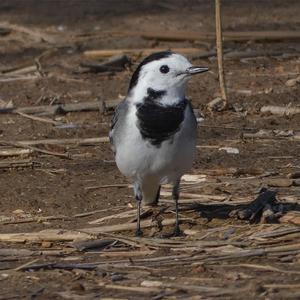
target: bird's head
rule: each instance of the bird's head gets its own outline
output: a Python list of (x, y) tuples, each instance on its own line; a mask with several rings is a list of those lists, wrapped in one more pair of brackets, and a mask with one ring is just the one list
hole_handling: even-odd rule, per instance
[[(194, 66), (182, 55), (168, 51), (151, 54), (142, 61), (135, 71), (131, 79), (129, 87), (128, 96), (131, 99), (135, 102), (142, 101), (149, 89), (159, 92), (163, 92), (172, 101), (177, 101), (181, 98), (184, 98), (185, 94), (186, 83), (193, 75), (208, 71), (208, 68), (202, 67)], [(165, 104), (171, 104), (170, 102)]]

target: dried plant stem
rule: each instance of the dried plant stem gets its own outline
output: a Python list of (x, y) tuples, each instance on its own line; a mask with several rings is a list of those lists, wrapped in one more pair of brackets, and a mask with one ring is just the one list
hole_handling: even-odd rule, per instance
[(215, 0), (215, 6), (216, 14), (215, 12), (216, 18), (216, 37), (217, 55), (218, 63), (219, 75), (219, 79), (221, 92), (221, 96), (224, 101), (224, 109), (227, 105), (227, 98), (225, 80), (223, 64), (223, 54), (222, 37), (222, 33), (221, 12), (221, 0)]

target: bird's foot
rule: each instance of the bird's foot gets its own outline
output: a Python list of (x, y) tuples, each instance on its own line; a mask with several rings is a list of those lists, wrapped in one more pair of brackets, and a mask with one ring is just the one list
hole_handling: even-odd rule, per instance
[(176, 226), (174, 230), (173, 235), (175, 237), (184, 236), (184, 235), (183, 231), (181, 231), (179, 226)]
[(142, 237), (143, 235), (143, 231), (139, 228), (136, 230), (136, 234), (135, 232), (136, 237)]

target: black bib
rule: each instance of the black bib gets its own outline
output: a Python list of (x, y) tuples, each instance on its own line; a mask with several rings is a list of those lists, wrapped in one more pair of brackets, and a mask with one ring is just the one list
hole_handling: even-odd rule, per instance
[(181, 101), (175, 105), (164, 106), (157, 100), (167, 93), (164, 91), (156, 91), (152, 89), (147, 89), (148, 95), (144, 99), (144, 103), (136, 105), (137, 109), (136, 116), (137, 114), (138, 121), (137, 125), (140, 131), (143, 138), (147, 140), (153, 145), (159, 147), (162, 142), (166, 140), (171, 138), (180, 128), (180, 126), (184, 118), (184, 114), (187, 103), (187, 100)]

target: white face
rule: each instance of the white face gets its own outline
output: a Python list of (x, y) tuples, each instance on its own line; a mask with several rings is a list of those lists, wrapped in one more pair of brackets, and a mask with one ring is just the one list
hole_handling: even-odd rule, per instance
[(175, 102), (179, 99), (184, 99), (185, 95), (186, 84), (193, 74), (203, 72), (207, 70), (206, 68), (193, 67), (193, 66), (184, 56), (174, 53), (167, 57), (152, 61), (142, 66), (140, 70), (138, 80), (136, 85), (131, 92), (130, 97), (134, 102), (140, 102), (146, 94), (148, 87), (156, 91), (166, 91), (166, 98), (170, 98), (170, 101)]
[(167, 95), (165, 101), (169, 98), (171, 102), (176, 102), (180, 99), (184, 99), (185, 94), (186, 84), (188, 80), (192, 76), (186, 75), (186, 70), (192, 66), (190, 62), (183, 56), (178, 54), (173, 54), (168, 57), (157, 60), (154, 60), (142, 66), (139, 75), (137, 83), (133, 90), (130, 98), (135, 102), (141, 102), (147, 93), (147, 89), (150, 88), (156, 91), (166, 91)]
[(173, 54), (169, 57), (165, 58), (155, 61), (153, 61), (143, 67), (139, 76), (139, 80), (148, 85), (152, 88), (156, 90), (168, 90), (174, 88), (185, 88), (186, 83), (190, 77), (185, 73), (188, 68), (192, 67), (192, 65), (184, 56), (177, 54)]

